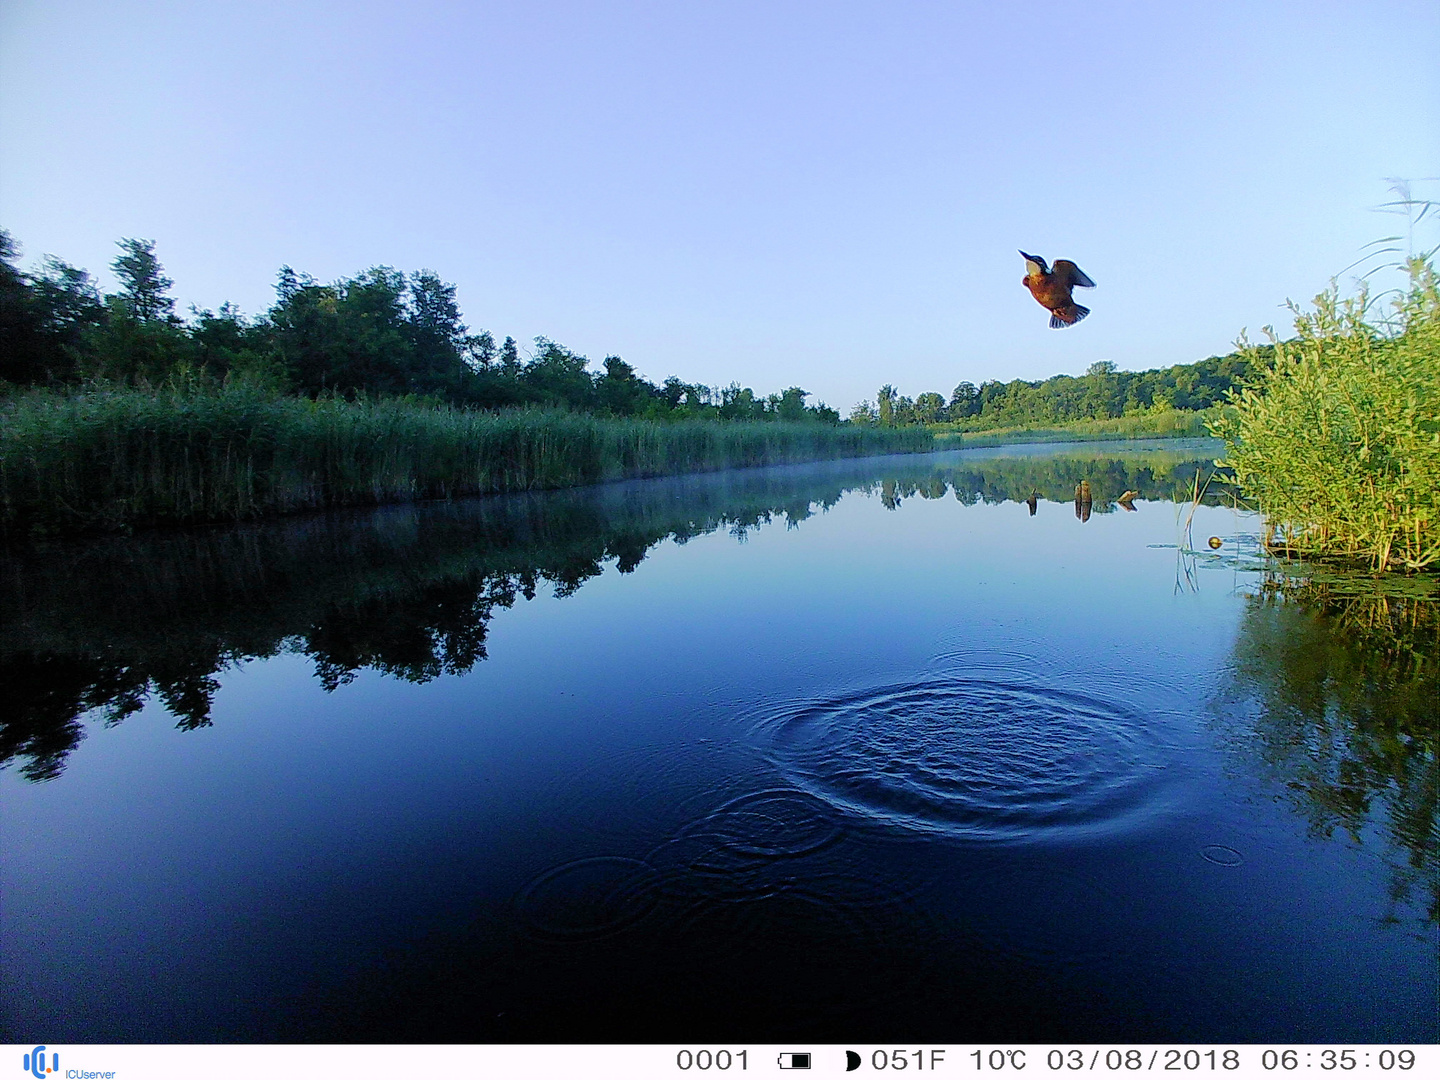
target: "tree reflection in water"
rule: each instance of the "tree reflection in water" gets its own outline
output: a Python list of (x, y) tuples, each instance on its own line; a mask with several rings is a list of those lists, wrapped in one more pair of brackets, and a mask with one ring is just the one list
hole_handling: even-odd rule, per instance
[(238, 664), (287, 652), (308, 655), (325, 690), (336, 690), (367, 668), (414, 683), (465, 672), (486, 657), (487, 626), (496, 612), (545, 589), (566, 597), (611, 564), (628, 574), (664, 539), (685, 540), (723, 528), (738, 538), (776, 519), (795, 525), (854, 490), (874, 494), (891, 511), (911, 497), (979, 502), (1067, 501), (1081, 479), (1094, 487), (1097, 513), (1114, 510), (1111, 501), (1132, 488), (1145, 499), (1172, 499), (1191, 488), (1195, 473), (1212, 468), (1199, 448), (1077, 451), (1039, 456), (914, 456), (740, 471), (566, 490), (307, 516), (270, 523), (76, 543), (0, 556), (0, 683), (7, 691), (0, 713), (0, 767), (15, 764), (29, 780), (54, 779), (84, 735), (83, 717), (118, 724), (155, 695), (185, 731), (208, 725), (219, 673)]
[(1301, 578), (1271, 574), (1248, 602), (1235, 648), (1234, 681), (1221, 701), (1226, 742), (1248, 762), (1261, 764), (1262, 773), (1307, 820), (1314, 835), (1329, 837), (1341, 829), (1356, 844), (1380, 846), (1391, 869), (1391, 897), (1396, 906), (1417, 900), (1425, 904), (1430, 922), (1440, 921), (1440, 822), (1437, 818), (1437, 732), (1440, 726), (1440, 604), (1427, 582)]

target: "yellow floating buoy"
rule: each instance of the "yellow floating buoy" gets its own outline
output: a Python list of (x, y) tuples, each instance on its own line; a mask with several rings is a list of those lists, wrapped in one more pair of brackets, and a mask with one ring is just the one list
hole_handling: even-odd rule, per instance
[(1222, 541), (1219, 537), (1213, 536), (1208, 539), (1208, 544), (1211, 549), (1219, 549), (1222, 545)]

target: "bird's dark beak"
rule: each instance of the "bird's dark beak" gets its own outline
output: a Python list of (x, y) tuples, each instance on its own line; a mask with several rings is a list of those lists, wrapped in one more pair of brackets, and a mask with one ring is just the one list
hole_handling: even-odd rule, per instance
[(1019, 252), (1025, 260), (1039, 263), (1040, 261), (1038, 257), (1025, 253), (1022, 249)]

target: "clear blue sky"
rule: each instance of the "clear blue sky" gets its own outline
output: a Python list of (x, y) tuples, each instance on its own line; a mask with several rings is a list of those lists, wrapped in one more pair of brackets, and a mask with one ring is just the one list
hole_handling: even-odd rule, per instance
[[(268, 308), (282, 263), (327, 280), (376, 264), (433, 269), (455, 284), (469, 325), (526, 342), (541, 333), (597, 359), (618, 352), (650, 378), (750, 385), (763, 394), (796, 383), (844, 411), (887, 381), (909, 395), (971, 381), (1079, 373), (1099, 358), (1136, 370), (1227, 352), (1241, 327), (1288, 326), (1283, 300), (1306, 300), (1397, 223), (1370, 210), (1388, 197), (1385, 178), (1440, 176), (1440, 4), (1418, 2), (1194, 3), (635, 2), (157, 3), (6, 0), (0, 6), (0, 223), (24, 246), (24, 263), (53, 252), (109, 281), (118, 237), (154, 238), (182, 306)], [(1020, 249), (1077, 262), (1096, 282), (1086, 323), (1057, 332), (1022, 287)]]

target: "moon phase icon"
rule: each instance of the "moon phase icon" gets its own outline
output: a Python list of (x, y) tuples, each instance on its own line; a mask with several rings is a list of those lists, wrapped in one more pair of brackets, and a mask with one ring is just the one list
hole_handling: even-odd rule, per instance
[(847, 1060), (846, 1071), (848, 1072), (857, 1070), (861, 1064), (861, 1056), (856, 1052), (846, 1050), (846, 1062)]

